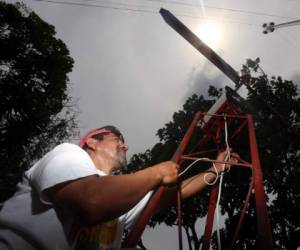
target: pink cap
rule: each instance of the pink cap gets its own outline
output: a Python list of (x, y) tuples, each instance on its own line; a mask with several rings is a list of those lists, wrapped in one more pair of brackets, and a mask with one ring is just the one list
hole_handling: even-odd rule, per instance
[(107, 133), (111, 133), (111, 130), (104, 128), (96, 128), (91, 130), (83, 136), (80, 140), (78, 145), (81, 147), (83, 147), (85, 144), (87, 139), (95, 135)]

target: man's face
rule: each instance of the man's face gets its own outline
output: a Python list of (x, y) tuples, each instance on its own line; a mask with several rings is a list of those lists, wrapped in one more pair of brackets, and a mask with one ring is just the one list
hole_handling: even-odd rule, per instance
[(100, 146), (99, 150), (101, 150), (108, 158), (114, 162), (114, 169), (118, 169), (127, 165), (126, 153), (128, 149), (127, 145), (116, 135), (112, 133), (109, 133), (104, 135), (102, 140), (99, 141), (99, 146)]

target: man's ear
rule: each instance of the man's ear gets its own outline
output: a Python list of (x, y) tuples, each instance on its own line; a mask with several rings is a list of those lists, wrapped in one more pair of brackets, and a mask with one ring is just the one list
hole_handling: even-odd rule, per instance
[(94, 150), (95, 150), (96, 146), (97, 140), (93, 138), (88, 138), (86, 141), (86, 145), (87, 145), (89, 149)]

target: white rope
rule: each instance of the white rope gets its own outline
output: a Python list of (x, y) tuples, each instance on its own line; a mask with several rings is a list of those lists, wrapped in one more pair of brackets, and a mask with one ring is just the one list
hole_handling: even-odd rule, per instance
[(221, 247), (220, 228), (220, 210), (219, 206), (220, 200), (221, 194), (220, 196), (221, 191), (221, 187), (223, 180), (223, 173), (221, 173), (220, 181), (219, 186), (218, 199), (217, 197), (216, 213), (217, 229), (216, 228), (217, 234), (218, 250), (219, 250), (223, 249)]
[[(216, 206), (216, 213), (217, 229), (216, 228), (217, 234), (218, 246), (218, 250), (219, 250), (223, 249), (221, 247), (220, 230), (220, 199), (222, 190), (222, 186), (223, 180), (224, 170), (220, 175), (220, 179), (218, 195)], [(225, 161), (227, 161), (231, 155), (227, 154), (224, 160)]]
[[(211, 172), (207, 173), (205, 173), (203, 179), (204, 177), (204, 182), (208, 185), (213, 185), (218, 181), (219, 175), (217, 168), (218, 167), (216, 167), (214, 162), (212, 162), (214, 170), (213, 174), (217, 175), (216, 176), (216, 178), (211, 182), (207, 181), (207, 176), (212, 173)], [(185, 168), (185, 170), (178, 174), (178, 178), (179, 177), (185, 173), (187, 171), (195, 164), (200, 161), (207, 160), (212, 161), (211, 159), (207, 158), (198, 158)], [(224, 169), (223, 170), (224, 172)]]
[(178, 177), (180, 177), (182, 175), (195, 164), (199, 161), (205, 160), (209, 160), (209, 158), (199, 158), (194, 161), (189, 165), (188, 164), (188, 168), (187, 166), (184, 171), (182, 171), (179, 175), (178, 173)]
[[(226, 115), (224, 115), (224, 125), (225, 137), (226, 149), (227, 153), (226, 158), (228, 155), (228, 159), (225, 159), (226, 162), (228, 160), (229, 162), (231, 158), (230, 151), (231, 151), (230, 148), (228, 141), (228, 133), (227, 122)], [(229, 171), (230, 169), (230, 164), (228, 169)], [(225, 165), (224, 168), (223, 170), (225, 170)]]
[[(218, 250), (220, 250), (222, 249), (221, 245), (220, 228), (220, 200), (222, 188), (223, 176), (224, 172), (226, 168), (226, 164), (224, 164), (223, 170), (221, 174), (220, 175), (220, 179), (218, 195), (215, 213), (216, 211), (217, 228), (216, 230), (217, 232)], [(228, 141), (228, 133), (227, 124), (226, 115), (224, 115), (224, 128), (225, 134), (226, 152), (227, 152), (224, 160), (225, 162), (229, 160), (230, 162), (230, 149)], [(230, 168), (230, 166), (228, 169), (229, 172)]]
[(207, 176), (211, 173), (206, 173), (203, 178), (204, 178), (204, 182), (208, 185), (212, 186), (213, 185), (218, 181), (219, 175), (219, 174), (214, 162), (213, 163), (213, 167), (215, 171), (214, 173), (216, 176), (216, 178), (211, 182), (207, 181)]

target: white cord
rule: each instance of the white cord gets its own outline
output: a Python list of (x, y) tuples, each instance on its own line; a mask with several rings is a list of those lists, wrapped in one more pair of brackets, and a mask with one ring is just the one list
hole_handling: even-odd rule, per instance
[(213, 185), (218, 181), (219, 174), (214, 162), (213, 163), (213, 167), (215, 171), (214, 174), (216, 175), (216, 179), (215, 177), (214, 181), (211, 182), (207, 181), (207, 176), (211, 173), (206, 173), (203, 178), (204, 178), (204, 182), (208, 185), (212, 186)]
[[(223, 249), (221, 247), (220, 230), (220, 208), (219, 203), (220, 205), (220, 200), (222, 188), (223, 176), (224, 172), (223, 171), (220, 175), (220, 179), (218, 195), (216, 206), (216, 213), (217, 227), (216, 232), (217, 230), (218, 249), (219, 250)], [(230, 154), (231, 153), (227, 154), (224, 160), (225, 161), (226, 161), (230, 158)]]
[[(216, 211), (215, 209), (217, 220), (217, 236), (218, 246), (218, 250), (220, 250), (222, 249), (221, 245), (220, 230), (220, 208), (219, 203), (220, 205), (220, 200), (222, 188), (223, 177), (224, 171), (226, 168), (226, 164), (224, 164), (224, 168), (223, 171), (220, 176), (221, 176), (220, 179), (218, 195), (216, 206)], [(228, 141), (228, 133), (227, 124), (226, 115), (224, 115), (224, 125), (225, 137), (226, 149), (227, 153), (224, 160), (225, 162), (229, 160), (230, 162), (230, 149)], [(230, 164), (228, 170), (229, 171), (230, 169)]]
[(217, 233), (218, 249), (219, 250), (223, 249), (221, 247), (220, 230), (220, 210), (219, 206), (221, 194), (221, 188), (223, 180), (223, 173), (221, 173), (220, 181), (219, 185), (219, 189), (217, 201), (216, 210), (217, 230), (216, 228)]
[[(225, 158), (227, 158), (227, 159), (224, 160), (226, 161), (228, 160), (229, 162), (231, 158), (230, 151), (230, 147), (228, 141), (228, 135), (227, 122), (226, 115), (224, 115), (224, 123), (225, 137), (225, 141), (227, 154)], [(224, 164), (224, 167), (223, 172), (226, 168), (226, 167)], [(228, 171), (230, 170), (230, 166), (229, 164)], [(228, 158), (227, 157), (228, 155)]]
[[(213, 185), (218, 181), (219, 175), (219, 174), (214, 162), (213, 163), (214, 173), (216, 176), (216, 178), (211, 182), (207, 181), (207, 176), (212, 173), (205, 173), (204, 177), (202, 178), (204, 178), (204, 182), (208, 185)], [(178, 174), (178, 178), (179, 177), (182, 175), (192, 167), (193, 165), (202, 160), (211, 160), (208, 158), (198, 158), (185, 168), (185, 170)], [(225, 168), (225, 164), (224, 167), (223, 172)]]
[(207, 158), (199, 158), (194, 161), (189, 165), (187, 166), (185, 170), (178, 174), (178, 178), (179, 177), (182, 175), (195, 164), (199, 161), (204, 160), (210, 160)]

